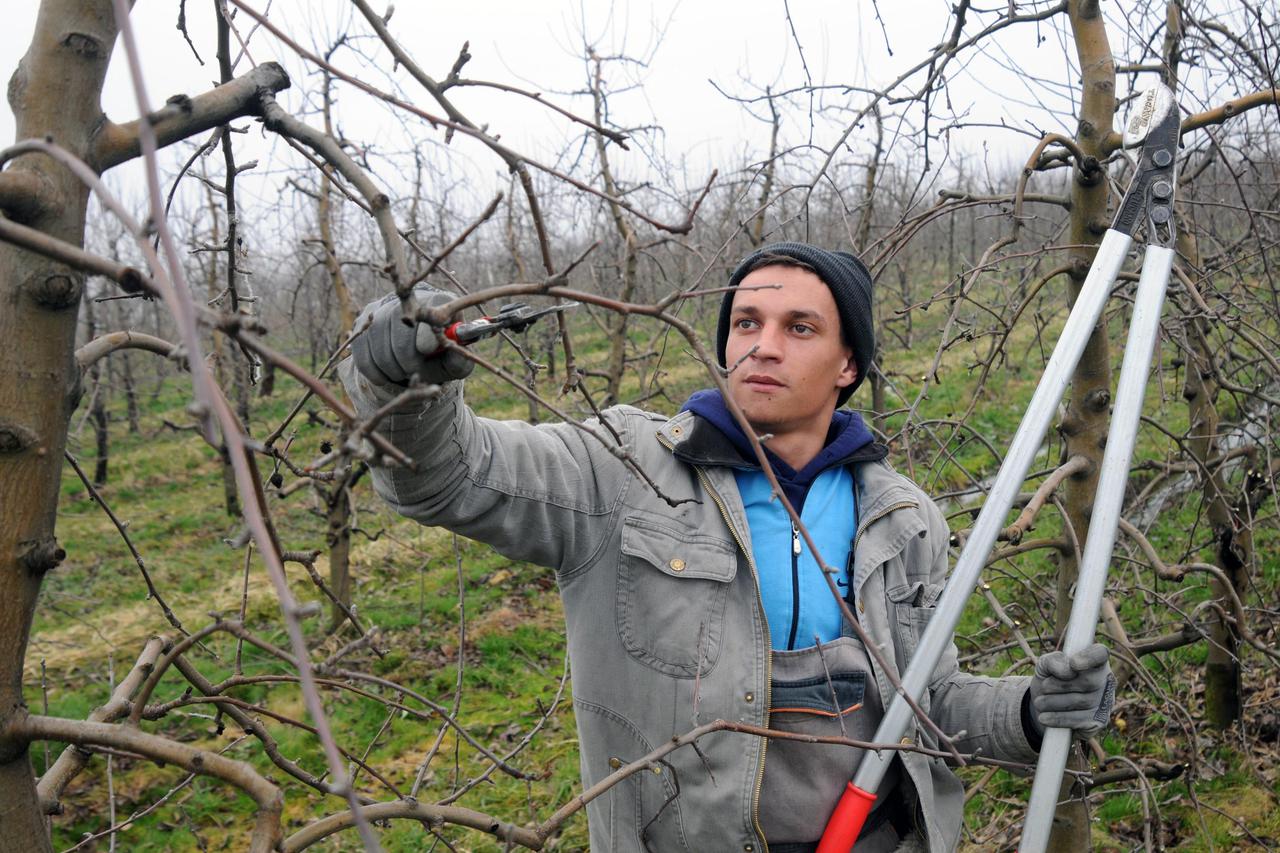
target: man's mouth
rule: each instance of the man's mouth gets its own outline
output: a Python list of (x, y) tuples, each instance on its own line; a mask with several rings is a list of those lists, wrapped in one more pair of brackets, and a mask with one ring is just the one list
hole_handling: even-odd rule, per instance
[(784, 387), (784, 383), (770, 376), (758, 374), (753, 374), (745, 377), (743, 381), (744, 384), (755, 389), (767, 391), (777, 389)]

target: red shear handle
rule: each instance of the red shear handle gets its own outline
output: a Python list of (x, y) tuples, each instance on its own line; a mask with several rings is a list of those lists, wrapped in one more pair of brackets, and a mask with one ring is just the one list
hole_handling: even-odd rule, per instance
[(867, 817), (876, 799), (876, 795), (863, 790), (850, 781), (837, 804), (829, 821), (817, 849), (817, 853), (850, 853)]

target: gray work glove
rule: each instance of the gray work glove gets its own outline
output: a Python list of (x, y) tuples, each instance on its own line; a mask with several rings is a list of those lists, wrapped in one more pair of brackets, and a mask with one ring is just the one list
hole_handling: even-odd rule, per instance
[(1114, 701), (1115, 681), (1108, 664), (1109, 650), (1101, 644), (1096, 643), (1070, 656), (1060, 650), (1043, 655), (1038, 659), (1030, 687), (1031, 717), (1042, 735), (1044, 729), (1050, 727), (1072, 729), (1077, 737), (1088, 738), (1107, 726)]
[[(441, 339), (430, 325), (421, 322), (412, 328), (403, 322), (401, 304), (393, 294), (366, 305), (356, 322), (357, 329), (369, 322), (367, 330), (352, 342), (352, 356), (357, 370), (372, 383), (379, 386), (404, 386), (415, 373), (425, 382), (437, 384), (466, 377), (473, 371), (474, 363), (455, 350), (442, 351)], [(432, 307), (446, 303), (454, 298), (449, 294), (429, 287), (417, 287), (414, 295), (420, 303)]]

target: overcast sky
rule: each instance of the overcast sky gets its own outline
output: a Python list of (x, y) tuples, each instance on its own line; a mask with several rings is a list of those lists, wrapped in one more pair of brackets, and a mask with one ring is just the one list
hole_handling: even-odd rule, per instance
[[(584, 37), (601, 51), (648, 58), (648, 68), (617, 65), (612, 69), (615, 88), (629, 77), (642, 85), (613, 99), (613, 114), (620, 124), (661, 124), (665, 155), (710, 168), (748, 148), (758, 152), (767, 148), (767, 127), (715, 89), (748, 96), (771, 84), (776, 90), (806, 83), (881, 86), (919, 60), (947, 34), (950, 3), (945, 0), (870, 3), (847, 0), (792, 0), (790, 25), (783, 0), (701, 0), (605, 3), (598, 0), (467, 0), (461, 3), (400, 2), (390, 27), (430, 74), (443, 78), (463, 42), (470, 41), (473, 58), (464, 72), (470, 77), (510, 82), (536, 89), (581, 112), (590, 109), (587, 99), (566, 94), (583, 86), (585, 71), (581, 56)], [(1003, 43), (1008, 56), (980, 56), (954, 69), (953, 108), (977, 121), (1043, 128), (1055, 120), (1030, 104), (1000, 63), (1014, 62), (1040, 68), (1049, 77), (1064, 80), (1062, 35), (1052, 28), (1028, 28)], [(196, 47), (206, 64), (201, 66), (176, 31), (177, 0), (139, 0), (132, 15), (146, 52), (144, 59), (152, 105), (175, 93), (195, 94), (209, 86), (216, 73), (209, 0), (188, 0), (187, 10)], [(562, 120), (497, 92), (465, 92), (455, 97), (467, 112), (537, 157), (553, 156), (568, 134)], [(274, 0), (270, 16), (310, 47), (322, 46), (345, 27), (362, 34), (367, 28), (342, 1)], [(374, 141), (395, 138), (398, 130), (362, 97), (344, 94), (340, 117), (349, 136)], [(39, 4), (33, 0), (6, 0), (6, 25), (0, 32), (0, 55), (16, 58), (26, 50)], [(118, 44), (104, 96), (105, 111), (115, 120), (131, 119), (137, 112)], [(281, 60), (297, 78), (304, 66), (267, 32), (258, 31), (249, 45), (254, 61)], [(805, 111), (792, 111), (785, 133), (790, 144), (806, 141)], [(13, 124), (6, 103), (0, 110), (0, 140), (12, 140)], [(360, 74), (362, 60), (352, 52), (340, 52), (335, 61)], [(978, 132), (962, 143), (978, 150), (994, 136)], [(815, 143), (830, 146), (835, 131), (820, 127)], [(421, 105), (436, 108), (406, 80), (406, 90)], [(864, 103), (865, 98), (828, 94), (828, 102)], [(357, 46), (371, 54), (379, 47), (368, 38)], [(999, 144), (1010, 151), (1017, 140)]]

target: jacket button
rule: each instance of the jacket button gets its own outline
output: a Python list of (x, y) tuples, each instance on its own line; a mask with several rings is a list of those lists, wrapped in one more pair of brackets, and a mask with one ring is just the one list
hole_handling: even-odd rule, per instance
[(863, 613), (865, 612), (865, 602), (863, 599), (859, 599), (857, 603), (858, 612)]
[(617, 757), (611, 757), (608, 762), (610, 767), (616, 770), (622, 766), (622, 761)]
[(672, 558), (669, 562), (669, 567), (676, 572), (681, 572), (686, 568), (686, 564), (684, 560), (678, 557), (676, 558)]
[(913, 741), (911, 737), (903, 737), (900, 741), (900, 745), (908, 746), (912, 745)]
[(754, 849), (754, 845), (750, 843), (744, 844), (743, 850), (747, 853), (753, 853)]
[(748, 703), (754, 703), (754, 692), (747, 692), (744, 697), (744, 700)]

